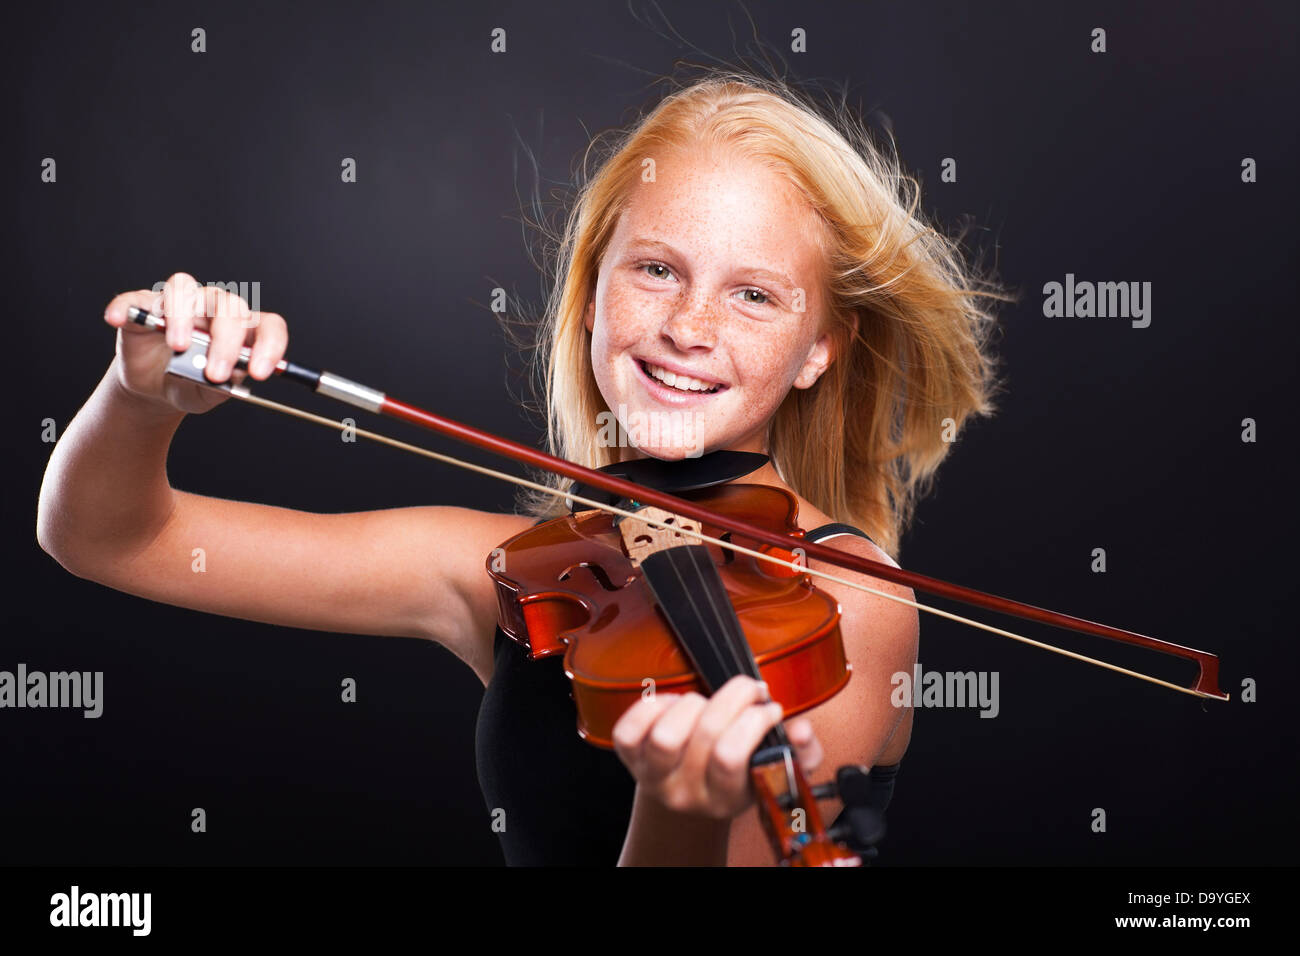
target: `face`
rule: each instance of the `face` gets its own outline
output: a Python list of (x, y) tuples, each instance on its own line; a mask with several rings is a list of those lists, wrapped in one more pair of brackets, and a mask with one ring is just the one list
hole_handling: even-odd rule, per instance
[(696, 151), (656, 157), (655, 182), (638, 181), (603, 258), (584, 321), (592, 336), (591, 357), (596, 381), (609, 407), (635, 446), (622, 449), (622, 459), (647, 455), (672, 460), (721, 449), (766, 452), (767, 424), (791, 388), (810, 388), (830, 363), (831, 351), (824, 318), (823, 263), (815, 214), (785, 179), (754, 161), (733, 153)]

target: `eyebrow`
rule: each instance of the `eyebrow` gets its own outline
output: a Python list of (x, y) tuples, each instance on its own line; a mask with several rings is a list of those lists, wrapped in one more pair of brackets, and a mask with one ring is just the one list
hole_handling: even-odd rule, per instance
[[(791, 290), (801, 288), (789, 276), (783, 273), (756, 267), (742, 267), (738, 270), (761, 280), (780, 284)], [(629, 247), (638, 247), (657, 250), (669, 255), (680, 258), (682, 254), (669, 244), (660, 241), (642, 237), (637, 237), (628, 242)]]

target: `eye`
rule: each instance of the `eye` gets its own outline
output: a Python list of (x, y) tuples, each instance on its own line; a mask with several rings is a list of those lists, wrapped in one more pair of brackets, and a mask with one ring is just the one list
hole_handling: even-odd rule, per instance
[(654, 278), (668, 278), (671, 274), (671, 270), (664, 264), (660, 262), (646, 262), (638, 265), (638, 269), (661, 270), (663, 274), (657, 275), (652, 272), (648, 273)]
[(771, 298), (768, 294), (757, 288), (749, 288), (742, 290), (741, 295), (752, 294), (759, 297), (759, 300), (751, 299), (745, 300), (747, 303), (761, 305), (770, 303)]

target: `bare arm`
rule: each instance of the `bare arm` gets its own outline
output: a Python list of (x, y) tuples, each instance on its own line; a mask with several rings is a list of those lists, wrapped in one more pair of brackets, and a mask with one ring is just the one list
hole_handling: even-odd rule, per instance
[(325, 515), (196, 495), (170, 488), (165, 471), (168, 446), (185, 413), (176, 406), (125, 387), (120, 331), (118, 358), (54, 448), (40, 493), (36, 538), (42, 547), (74, 574), (150, 599), (209, 612), (287, 626), (356, 633), (423, 637), (444, 644), (483, 677), (490, 672), (490, 637), (496, 600), (483, 562), (492, 548), (530, 523), (529, 518), (450, 507), (419, 507), (349, 514)]

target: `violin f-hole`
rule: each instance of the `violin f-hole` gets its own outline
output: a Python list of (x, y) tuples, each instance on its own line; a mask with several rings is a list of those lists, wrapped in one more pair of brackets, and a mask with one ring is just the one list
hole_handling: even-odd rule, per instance
[(603, 566), (586, 562), (580, 563), (568, 566), (557, 576), (557, 581), (563, 582), (569, 579), (577, 570), (586, 569), (602, 588), (607, 591), (617, 591), (622, 587), (613, 583)]

